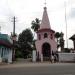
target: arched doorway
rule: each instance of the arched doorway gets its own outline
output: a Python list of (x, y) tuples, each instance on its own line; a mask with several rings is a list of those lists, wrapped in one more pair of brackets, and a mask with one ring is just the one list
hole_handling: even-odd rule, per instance
[(44, 43), (42, 46), (42, 48), (43, 60), (50, 60), (51, 54), (51, 47), (49, 43)]

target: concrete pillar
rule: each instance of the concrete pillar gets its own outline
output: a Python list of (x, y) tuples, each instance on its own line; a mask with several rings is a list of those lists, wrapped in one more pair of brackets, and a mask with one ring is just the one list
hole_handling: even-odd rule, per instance
[(13, 50), (9, 49), (8, 58), (8, 63), (12, 63), (12, 51)]
[(2, 61), (2, 56), (1, 58), (2, 52), (2, 48), (0, 48), (0, 64)]
[(33, 50), (32, 55), (32, 61), (35, 62), (36, 62), (36, 50)]
[(41, 54), (41, 62), (43, 62), (43, 54)]

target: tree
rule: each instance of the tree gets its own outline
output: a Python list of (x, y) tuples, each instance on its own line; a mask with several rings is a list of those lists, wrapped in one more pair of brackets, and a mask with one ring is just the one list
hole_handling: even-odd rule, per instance
[(55, 33), (55, 37), (57, 40), (57, 50), (60, 46), (61, 48), (61, 52), (64, 48), (64, 37), (63, 39), (64, 34), (61, 32), (62, 33), (57, 32)]
[(38, 31), (38, 30), (40, 27), (40, 20), (37, 18), (31, 22), (32, 27), (31, 25), (31, 27), (34, 31), (34, 32)]
[(61, 50), (62, 52), (64, 49), (64, 38), (63, 37), (64, 35), (61, 31), (60, 36), (60, 41), (59, 39)]
[(19, 34), (18, 42), (20, 47), (20, 49), (22, 52), (24, 58), (28, 58), (26, 57), (31, 53), (32, 49), (31, 44), (32, 46), (33, 39), (33, 35), (30, 29), (25, 29), (27, 30), (23, 30), (22, 33)]
[[(35, 32), (37, 32), (40, 27), (40, 24), (41, 20), (40, 20), (37, 18), (31, 22), (32, 27), (31, 25), (32, 30), (34, 30), (34, 35), (35, 37)], [(34, 38), (33, 45), (33, 49), (35, 50), (36, 49), (35, 44), (35, 40)]]
[(55, 37), (57, 40), (57, 50), (59, 48), (60, 44), (59, 45), (59, 40), (60, 36), (61, 36), (59, 32), (57, 32), (55, 33)]

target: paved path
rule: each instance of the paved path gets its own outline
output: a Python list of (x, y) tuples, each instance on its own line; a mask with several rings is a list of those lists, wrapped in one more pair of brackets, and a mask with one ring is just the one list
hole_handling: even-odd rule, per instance
[(0, 75), (75, 75), (75, 63), (52, 63), (54, 64), (48, 63), (26, 63), (20, 64), (21, 63), (17, 64), (13, 64), (5, 65), (0, 66)]

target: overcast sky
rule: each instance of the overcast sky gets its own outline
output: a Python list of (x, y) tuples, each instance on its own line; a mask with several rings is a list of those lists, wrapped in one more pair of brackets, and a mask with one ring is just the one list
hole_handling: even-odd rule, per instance
[[(45, 1), (45, 0), (0, 0), (0, 20), (1, 32), (4, 33), (11, 34), (9, 33), (13, 31), (12, 29), (13, 25), (12, 20), (13, 22), (13, 16), (16, 16), (16, 33), (20, 34), (19, 33), (23, 30), (27, 28), (30, 28), (31, 26), (31, 21), (35, 19), (36, 18), (42, 19), (43, 9)], [(62, 31), (64, 34), (64, 40), (66, 37), (65, 38), (66, 33), (66, 29), (65, 26), (66, 28), (65, 21), (65, 5), (64, 7), (65, 3), (64, 5), (65, 1), (66, 1), (66, 11), (68, 30), (68, 40), (69, 38), (69, 37), (73, 35), (75, 32), (75, 0), (50, 0), (46, 0), (47, 5), (46, 4), (47, 8), (48, 14), (51, 26), (51, 28), (57, 32), (57, 31), (60, 32)], [(73, 47), (72, 41), (69, 40), (69, 47)]]

